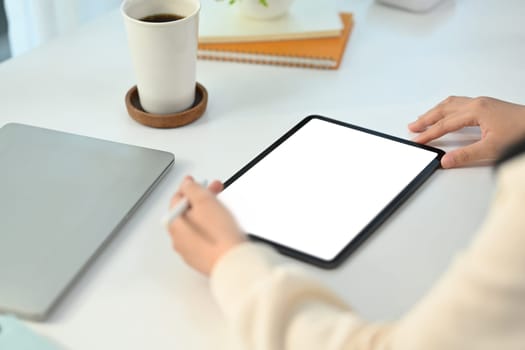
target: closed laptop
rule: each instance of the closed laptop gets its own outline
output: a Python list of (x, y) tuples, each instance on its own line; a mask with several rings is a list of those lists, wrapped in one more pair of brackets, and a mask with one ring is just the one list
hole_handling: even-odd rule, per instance
[(19, 316), (36, 320), (43, 320), (82, 271), (127, 219), (173, 164), (175, 158), (170, 153), (25, 125), (12, 123), (0, 128), (0, 313), (13, 313)]

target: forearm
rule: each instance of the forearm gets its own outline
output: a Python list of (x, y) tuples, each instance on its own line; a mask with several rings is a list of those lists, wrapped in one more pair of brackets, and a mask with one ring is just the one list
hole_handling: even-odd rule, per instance
[(230, 252), (221, 260), (212, 275), (212, 284), (213, 292), (235, 332), (240, 338), (243, 349), (328, 349), (343, 349), (349, 338), (363, 343), (372, 341), (376, 333), (385, 331), (387, 327), (366, 325), (347, 305), (325, 287), (310, 278), (299, 269), (289, 266), (277, 266), (272, 263), (274, 253), (269, 250), (252, 243), (246, 243)]
[(525, 221), (523, 216), (525, 212), (525, 154), (504, 164), (498, 172), (498, 183), (496, 195), (486, 219), (471, 245), (454, 263), (430, 291), (397, 325), (394, 348), (413, 349), (422, 348), (429, 349), (512, 349), (521, 350), (525, 348), (525, 280)]

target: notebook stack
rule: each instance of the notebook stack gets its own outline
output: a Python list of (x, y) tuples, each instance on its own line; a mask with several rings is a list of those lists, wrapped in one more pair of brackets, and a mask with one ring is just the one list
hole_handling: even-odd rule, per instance
[(280, 18), (271, 20), (257, 20), (244, 17), (238, 12), (234, 5), (214, 0), (202, 0), (201, 5), (201, 12), (199, 32), (199, 46), (198, 55), (199, 59), (205, 59), (260, 64), (265, 64), (324, 69), (338, 69), (340, 65), (353, 25), (353, 18), (351, 13), (338, 13), (335, 4), (328, 1), (308, 0), (296, 1), (288, 14)]

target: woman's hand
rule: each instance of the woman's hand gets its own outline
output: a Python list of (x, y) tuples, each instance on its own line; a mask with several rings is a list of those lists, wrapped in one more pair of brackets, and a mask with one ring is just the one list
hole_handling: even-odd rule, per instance
[(171, 223), (169, 230), (174, 248), (190, 266), (206, 275), (210, 274), (216, 262), (228, 251), (235, 246), (245, 241), (246, 237), (241, 232), (237, 223), (231, 214), (218, 200), (215, 195), (223, 190), (223, 185), (218, 181), (212, 182), (207, 189), (203, 188), (190, 177), (186, 177), (179, 190), (174, 196), (171, 202), (171, 208), (184, 197), (189, 201), (190, 207), (187, 211)]
[(481, 161), (494, 161), (500, 154), (503, 149), (525, 136), (525, 106), (511, 103), (487, 97), (470, 98), (466, 97), (449, 97), (424, 114), (408, 126), (411, 131), (421, 133), (413, 140), (420, 143), (427, 143), (446, 134), (468, 126), (479, 126), (481, 130), (481, 139), (474, 143), (446, 153), (441, 162), (443, 168), (451, 168), (472, 165)]

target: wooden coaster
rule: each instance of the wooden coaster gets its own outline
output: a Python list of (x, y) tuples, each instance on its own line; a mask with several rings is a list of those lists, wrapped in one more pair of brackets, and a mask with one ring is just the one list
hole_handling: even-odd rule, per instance
[(207, 105), (208, 95), (207, 91), (204, 86), (197, 82), (196, 87), (195, 101), (191, 107), (183, 111), (169, 114), (157, 114), (146, 112), (141, 106), (138, 93), (137, 86), (133, 86), (127, 93), (125, 99), (128, 114), (136, 121), (144, 125), (156, 128), (176, 128), (190, 123), (196, 120), (203, 115)]

